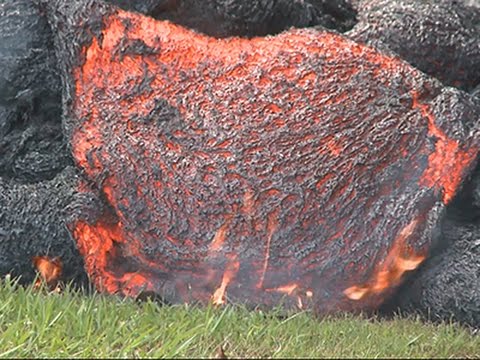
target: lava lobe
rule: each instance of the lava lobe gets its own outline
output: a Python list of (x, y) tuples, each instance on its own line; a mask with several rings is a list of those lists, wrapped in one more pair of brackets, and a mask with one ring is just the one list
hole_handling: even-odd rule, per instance
[(473, 124), (479, 111), (465, 93), (443, 86), (395, 56), (355, 42), (336, 33), (317, 29), (290, 30), (275, 36), (248, 39), (207, 37), (168, 22), (123, 11), (98, 1), (48, 1), (45, 6), (56, 37), (57, 56), (64, 74), (64, 128), (76, 163), (86, 178), (101, 192), (108, 207), (96, 220), (71, 222), (70, 229), (85, 260), (87, 274), (100, 290), (134, 296), (144, 291), (157, 293), (172, 302), (206, 301), (274, 305), (282, 302), (303, 308), (314, 307), (320, 311), (367, 309), (379, 306), (400, 283), (404, 272), (415, 269), (427, 256), (445, 208), (477, 160), (478, 130)]

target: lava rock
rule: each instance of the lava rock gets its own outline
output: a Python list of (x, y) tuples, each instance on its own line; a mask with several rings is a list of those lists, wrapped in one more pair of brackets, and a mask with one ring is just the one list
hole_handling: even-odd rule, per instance
[(278, 33), (291, 27), (303, 28), (319, 25), (342, 32), (352, 28), (356, 21), (356, 13), (347, 1), (343, 0), (209, 0), (151, 0), (144, 2), (128, 0), (109, 0), (110, 3), (120, 6), (128, 10), (136, 10), (160, 20), (169, 20), (212, 36), (219, 37), (242, 36), (252, 37)]
[(464, 0), (465, 4), (468, 6), (480, 7), (480, 0)]
[(32, 263), (33, 256), (41, 256), (58, 257), (63, 264), (63, 280), (73, 279), (79, 281), (85, 278), (83, 259), (79, 253), (68, 229), (67, 224), (80, 218), (88, 221), (90, 215), (102, 209), (102, 205), (94, 195), (93, 191), (79, 191), (80, 181), (76, 169), (67, 167), (53, 179), (31, 184), (18, 184), (0, 178), (0, 276), (10, 274), (14, 277), (21, 276), (23, 281), (31, 281), (35, 275)]
[(444, 84), (457, 87), (469, 91), (480, 83), (480, 9), (468, 6), (459, 1), (441, 0), (359, 0), (355, 5), (358, 11), (358, 23), (347, 35), (354, 40), (393, 51), (416, 67), (424, 72), (441, 80)]
[(61, 83), (57, 70), (52, 33), (45, 18), (31, 0), (4, 0), (0, 4), (0, 84), (0, 177), (27, 183), (51, 179), (70, 163), (71, 159), (62, 135), (61, 122)]
[[(34, 277), (30, 258), (41, 255), (59, 256), (65, 264), (65, 278), (84, 278), (83, 263), (66, 226), (81, 219), (88, 224), (103, 215), (104, 207), (93, 191), (79, 191), (85, 187), (76, 170), (67, 166), (72, 163), (67, 142), (63, 136), (61, 121), (61, 86), (52, 39), (53, 35), (42, 14), (31, 0), (4, 0), (0, 5), (0, 153), (0, 274), (22, 275), (25, 281)], [(478, 54), (478, 10), (451, 1), (382, 1), (351, 0), (360, 13), (360, 23), (348, 34), (353, 38), (399, 54), (412, 64), (447, 83), (479, 95)], [(396, 305), (407, 311), (419, 311), (438, 319), (454, 319), (478, 327), (480, 323), (479, 314), (480, 240), (480, 176), (477, 172), (465, 189), (449, 207), (441, 227), (440, 241), (428, 259), (395, 296)], [(355, 24), (355, 12), (346, 2), (320, 1), (242, 1), (150, 0), (139, 2), (124, 0), (111, 0), (112, 3), (162, 19), (168, 19), (217, 37), (262, 35), (277, 33), (291, 26), (299, 27), (320, 25), (341, 31), (347, 30)], [(160, 102), (152, 115), (164, 114), (178, 116), (178, 112)], [(465, 0), (466, 5), (479, 7), (478, 0)], [(140, 49), (138, 43), (129, 50)], [(478, 122), (478, 117), (472, 117), (472, 122)]]
[(455, 321), (480, 329), (480, 184), (480, 168), (477, 168), (475, 174), (449, 208), (441, 227), (441, 239), (438, 246), (432, 253), (424, 264), (411, 276), (387, 305), (384, 310), (390, 311), (399, 309), (405, 313), (419, 313), (434, 321)]

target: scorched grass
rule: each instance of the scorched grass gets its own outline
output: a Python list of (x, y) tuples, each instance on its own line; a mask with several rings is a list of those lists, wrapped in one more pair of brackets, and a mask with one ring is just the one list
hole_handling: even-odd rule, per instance
[(321, 319), (315, 319), (310, 313), (299, 313), (281, 317), (279, 311), (268, 312), (250, 311), (238, 306), (200, 308), (191, 306), (163, 306), (149, 301), (140, 303), (131, 300), (68, 289), (58, 294), (15, 286), (12, 282), (0, 282), (0, 357), (80, 357), (84, 358), (113, 357), (216, 357), (220, 346), (224, 348), (227, 357), (400, 357), (480, 357), (480, 337), (468, 329), (452, 324), (433, 325), (411, 318), (397, 318), (393, 320), (368, 319), (351, 316)]

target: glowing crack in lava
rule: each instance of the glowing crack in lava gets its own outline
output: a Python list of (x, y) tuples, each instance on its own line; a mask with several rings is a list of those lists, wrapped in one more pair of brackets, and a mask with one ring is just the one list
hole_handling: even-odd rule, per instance
[(284, 305), (325, 311), (365, 309), (379, 306), (401, 281), (404, 272), (415, 269), (428, 254), (433, 234), (446, 206), (473, 165), (477, 154), (477, 130), (468, 128), (473, 106), (461, 93), (435, 82), (399, 59), (351, 41), (335, 33), (311, 29), (287, 31), (275, 37), (216, 40), (174, 25), (116, 9), (100, 3), (76, 1), (57, 6), (62, 1), (50, 1), (50, 20), (56, 29), (58, 52), (67, 86), (65, 127), (75, 159), (87, 179), (101, 191), (110, 209), (95, 221), (79, 221), (70, 225), (91, 279), (100, 290), (134, 296), (143, 290), (155, 292), (172, 302), (211, 301), (220, 305), (229, 300), (257, 305)]

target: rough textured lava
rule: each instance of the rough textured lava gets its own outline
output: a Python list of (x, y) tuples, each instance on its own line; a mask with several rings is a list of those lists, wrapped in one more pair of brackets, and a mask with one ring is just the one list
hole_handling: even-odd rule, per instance
[(399, 308), (405, 313), (423, 313), (433, 320), (455, 320), (476, 328), (480, 328), (480, 186), (480, 169), (478, 165), (471, 180), (467, 181), (461, 192), (455, 199), (448, 208), (440, 229), (441, 238), (438, 245), (432, 252), (426, 261), (406, 282), (385, 307), (388, 312)]
[(123, 0), (108, 0), (113, 4), (118, 5), (128, 10), (135, 10), (162, 20), (169, 20), (176, 23), (215, 37), (242, 36), (257, 36), (278, 33), (291, 27), (303, 28), (320, 25), (330, 29), (335, 29), (342, 32), (350, 29), (355, 23), (356, 13), (348, 1), (342, 0), (237, 0), (151, 0), (145, 1)]
[(33, 183), (52, 179), (72, 161), (63, 138), (61, 128), (61, 86), (56, 64), (52, 33), (45, 17), (40, 16), (38, 9), (31, 0), (2, 0), (0, 4), (0, 171), (0, 177), (26, 183)]
[(74, 279), (81, 282), (85, 280), (85, 275), (82, 269), (84, 263), (67, 228), (67, 223), (79, 219), (86, 219), (102, 209), (102, 204), (96, 197), (94, 192), (85, 185), (80, 188), (81, 180), (75, 168), (68, 167), (53, 179), (33, 184), (20, 184), (0, 178), (0, 274), (4, 275), (21, 276), (23, 282), (32, 281), (34, 276), (32, 260), (35, 256), (53, 256), (61, 258), (64, 265), (62, 274), (64, 279)]
[(346, 35), (357, 41), (374, 45), (381, 49), (387, 49), (394, 52), (417, 68), (440, 80), (446, 85), (453, 86), (469, 91), (480, 84), (480, 9), (470, 6), (466, 6), (461, 1), (441, 0), (358, 0), (357, 4), (358, 10), (358, 24)]
[(94, 220), (72, 222), (70, 227), (84, 260), (91, 279), (99, 289), (131, 295), (150, 290), (170, 301), (209, 301), (222, 303), (229, 299), (250, 304), (277, 304), (288, 294), (287, 303), (301, 307), (313, 306), (320, 311), (364, 309), (378, 306), (399, 284), (404, 272), (415, 269), (426, 257), (447, 204), (451, 201), (463, 180), (475, 164), (478, 148), (477, 108), (467, 95), (432, 80), (399, 58), (349, 40), (335, 33), (318, 30), (291, 30), (274, 37), (220, 40), (200, 35), (173, 24), (122, 11), (98, 1), (49, 1), (45, 6), (56, 37), (57, 55), (64, 79), (65, 131), (77, 165), (102, 195), (110, 207)]

